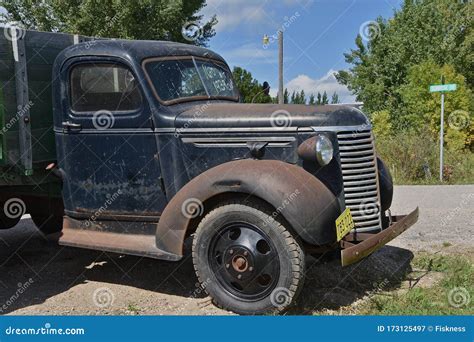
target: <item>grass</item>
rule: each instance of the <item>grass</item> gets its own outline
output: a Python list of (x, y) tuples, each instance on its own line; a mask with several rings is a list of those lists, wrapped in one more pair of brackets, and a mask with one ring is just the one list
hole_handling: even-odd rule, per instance
[(138, 314), (140, 313), (140, 308), (134, 304), (133, 303), (129, 303), (131, 304), (128, 304), (127, 310), (131, 312), (131, 313)]
[[(418, 184), (422, 185), (435, 184), (440, 184), (439, 179), (439, 148), (438, 141), (426, 132), (404, 132), (397, 135), (382, 136), (376, 137), (376, 146), (377, 152), (381, 158), (386, 164), (390, 170), (395, 184)], [(444, 180), (443, 184), (474, 184), (474, 153), (468, 149), (455, 151), (445, 148), (444, 153)]]
[(364, 302), (358, 310), (357, 314), (368, 315), (470, 315), (474, 314), (474, 267), (472, 261), (468, 257), (456, 255), (436, 255), (420, 254), (413, 259), (412, 264), (413, 269), (420, 269), (425, 272), (440, 272), (442, 275), (442, 279), (428, 287), (416, 287), (410, 288), (405, 291), (400, 290), (393, 293), (389, 293), (383, 292), (377, 293)]

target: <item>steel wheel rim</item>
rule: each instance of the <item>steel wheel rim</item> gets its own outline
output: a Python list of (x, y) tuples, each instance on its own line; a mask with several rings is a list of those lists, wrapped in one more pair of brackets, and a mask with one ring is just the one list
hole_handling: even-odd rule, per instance
[(258, 301), (268, 296), (277, 285), (280, 273), (280, 262), (277, 250), (267, 234), (255, 225), (244, 222), (234, 222), (225, 226), (216, 233), (211, 241), (208, 256), (211, 269), (220, 284), (226, 292), (237, 298), (248, 301)]

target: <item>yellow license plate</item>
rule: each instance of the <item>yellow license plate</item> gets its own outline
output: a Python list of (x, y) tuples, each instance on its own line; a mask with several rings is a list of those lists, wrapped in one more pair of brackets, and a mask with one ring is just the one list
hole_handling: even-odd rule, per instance
[(346, 208), (342, 214), (336, 219), (336, 225), (337, 241), (339, 241), (353, 229), (354, 229), (354, 222), (349, 208)]

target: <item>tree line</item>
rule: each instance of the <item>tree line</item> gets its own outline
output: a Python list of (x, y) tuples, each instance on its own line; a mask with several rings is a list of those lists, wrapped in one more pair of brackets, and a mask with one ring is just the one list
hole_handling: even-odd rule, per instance
[[(233, 72), (233, 78), (240, 92), (242, 101), (245, 103), (278, 103), (278, 98), (270, 96), (269, 92), (270, 88), (267, 82), (261, 83), (253, 77), (250, 71), (240, 67), (234, 67)], [(294, 91), (290, 94), (286, 87), (283, 95), (285, 104), (301, 104), (316, 105), (335, 104), (340, 103), (339, 97), (336, 92), (333, 93), (330, 99), (326, 91), (314, 93), (311, 93), (308, 98), (304, 90), (298, 91)]]
[(416, 132), (427, 131), (436, 139), (440, 130), (440, 93), (429, 93), (429, 85), (444, 83), (457, 83), (458, 90), (446, 94), (445, 109), (446, 116), (445, 127), (447, 147), (454, 150), (472, 149), (473, 144), (474, 72), (474, 3), (470, 1), (436, 0), (405, 0), (400, 9), (395, 12), (393, 18), (385, 19), (380, 17), (366, 25), (362, 33), (356, 36), (354, 49), (345, 54), (345, 60), (351, 66), (349, 70), (341, 70), (335, 75), (339, 82), (349, 88), (360, 102), (364, 102), (364, 110), (371, 118), (375, 128), (382, 134), (389, 136), (397, 132), (410, 131)]

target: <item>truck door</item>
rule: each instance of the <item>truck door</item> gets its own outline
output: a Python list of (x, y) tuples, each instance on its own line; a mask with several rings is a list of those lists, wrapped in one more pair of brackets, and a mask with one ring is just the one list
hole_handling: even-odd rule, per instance
[(135, 220), (139, 217), (158, 218), (166, 203), (165, 197), (160, 185), (161, 174), (159, 165), (157, 145), (154, 134), (150, 108), (135, 74), (129, 66), (110, 58), (104, 59), (79, 57), (68, 61), (62, 67), (60, 74), (60, 98), (55, 100), (55, 132), (59, 167), (64, 171), (63, 195), (66, 215), (80, 219), (92, 219)]

